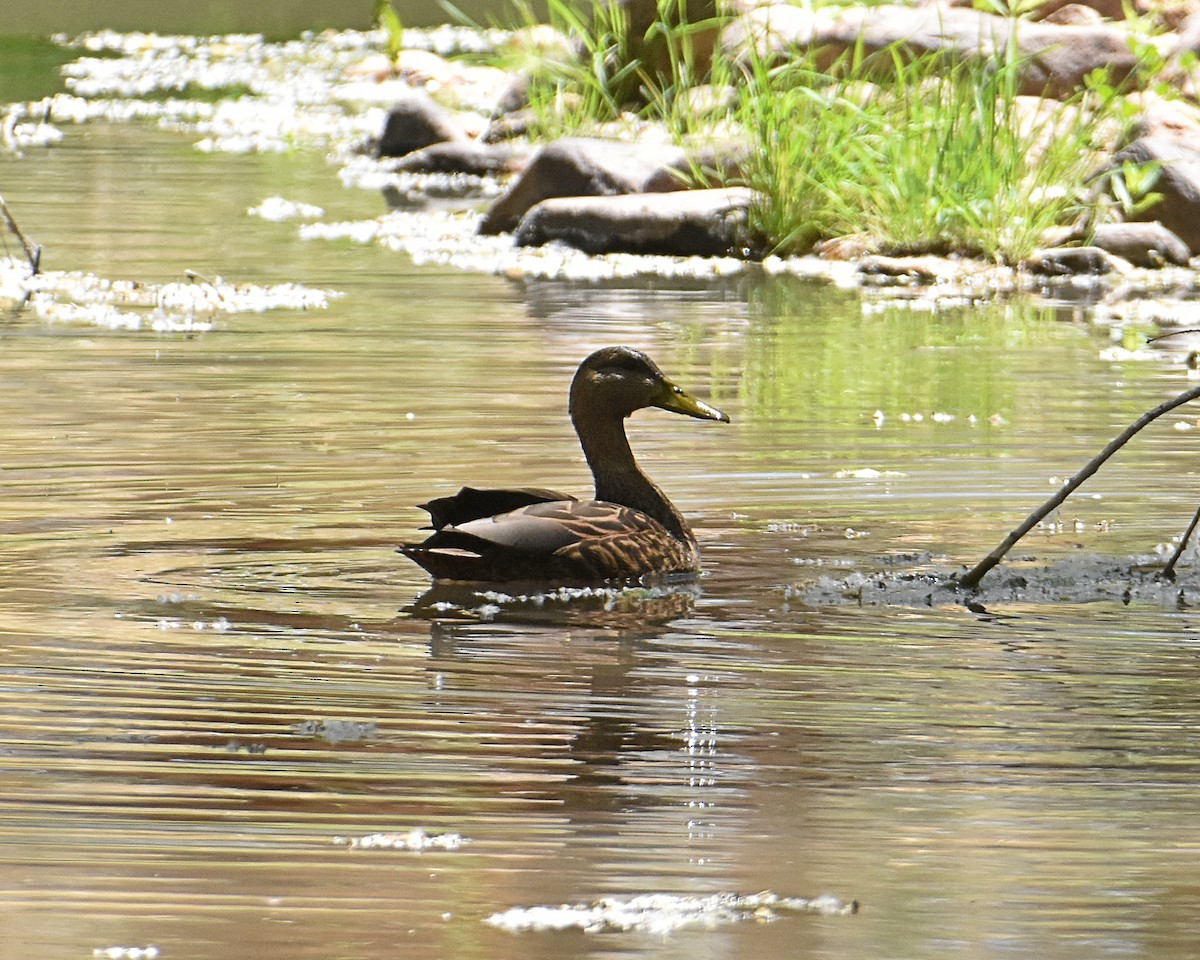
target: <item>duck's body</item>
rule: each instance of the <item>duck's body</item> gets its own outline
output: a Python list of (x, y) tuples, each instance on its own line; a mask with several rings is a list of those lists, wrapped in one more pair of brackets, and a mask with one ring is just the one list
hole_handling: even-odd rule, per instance
[(727, 415), (691, 397), (668, 380), (648, 356), (626, 347), (609, 347), (593, 353), (579, 367), (571, 387), (570, 414), (595, 482), (595, 500), (583, 501), (545, 489), (481, 490), (465, 486), (456, 496), (437, 499), (423, 506), (430, 514), (435, 532), (422, 543), (401, 545), (400, 550), (440, 580), (499, 582), (521, 580), (568, 583), (593, 583), (699, 571), (700, 563), (695, 538), (680, 512), (638, 467), (626, 438), (623, 420), (636, 410), (652, 406), (698, 418), (728, 421)]

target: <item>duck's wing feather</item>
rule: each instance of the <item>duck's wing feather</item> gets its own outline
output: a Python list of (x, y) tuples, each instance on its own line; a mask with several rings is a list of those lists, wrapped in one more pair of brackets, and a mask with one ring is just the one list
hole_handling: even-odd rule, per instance
[(521, 580), (589, 582), (636, 578), (648, 573), (691, 572), (699, 567), (694, 547), (671, 536), (660, 523), (638, 510), (606, 502), (561, 500), (530, 504), (502, 514), (442, 527), (420, 544), (402, 546), (399, 550), (429, 571), (437, 579), (499, 582)]
[(531, 488), (475, 488), (464, 485), (456, 495), (434, 499), (419, 506), (430, 514), (432, 528), (436, 530), (510, 512), (524, 506), (538, 503), (575, 500), (571, 496), (547, 489)]

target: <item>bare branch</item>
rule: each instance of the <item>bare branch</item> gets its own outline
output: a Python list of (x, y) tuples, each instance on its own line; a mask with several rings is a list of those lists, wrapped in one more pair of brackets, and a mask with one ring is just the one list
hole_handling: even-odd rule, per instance
[(1096, 472), (1098, 468), (1147, 425), (1164, 414), (1184, 404), (1200, 397), (1200, 387), (1195, 387), (1168, 401), (1164, 402), (1141, 416), (1090, 461), (1049, 499), (1038, 508), (998, 546), (974, 567), (956, 581), (958, 586), (973, 590), (988, 572), (995, 567), (1014, 545), (1040, 521), (1063, 503), (1071, 493)]
[(4, 199), (0, 196), (0, 214), (6, 222), (9, 230), (20, 242), (31, 268), (33, 275), (38, 275), (42, 250), (40, 245), (31, 243), (23, 233), (12, 216)]
[(1178, 545), (1172, 556), (1161, 572), (1162, 578), (1174, 582), (1175, 576), (1174, 570), (1200, 520), (1200, 508), (1198, 508), (1187, 528), (1182, 536)]

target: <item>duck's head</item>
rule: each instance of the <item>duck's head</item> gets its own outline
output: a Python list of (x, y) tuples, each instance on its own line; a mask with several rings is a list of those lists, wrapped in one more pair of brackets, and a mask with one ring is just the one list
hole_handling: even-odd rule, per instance
[(665, 376), (659, 367), (644, 353), (626, 346), (613, 346), (597, 350), (583, 361), (575, 374), (570, 393), (570, 412), (573, 419), (615, 415), (623, 418), (640, 409), (654, 407), (697, 418), (729, 422), (729, 417), (719, 410), (691, 396)]

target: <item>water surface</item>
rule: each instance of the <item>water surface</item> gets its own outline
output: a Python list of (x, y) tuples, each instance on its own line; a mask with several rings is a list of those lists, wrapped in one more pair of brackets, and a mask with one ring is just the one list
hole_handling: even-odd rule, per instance
[[(1100, 359), (1108, 340), (1075, 311), (1029, 302), (922, 311), (788, 278), (594, 285), (508, 280), (419, 266), (379, 247), (299, 240), (295, 224), (248, 218), (244, 210), (275, 194), (323, 206), (330, 221), (377, 215), (381, 198), (342, 188), (320, 156), (202, 156), (185, 136), (92, 124), (49, 151), (0, 158), (4, 196), (46, 251), (44, 266), (157, 283), (188, 271), (262, 285), (290, 281), (344, 293), (326, 310), (234, 314), (206, 332), (162, 334), (40, 321), (19, 308), (0, 327), (0, 687), (0, 956), (35, 960), (152, 944), (167, 958), (487, 957), (1192, 957), (1200, 935), (1196, 800), (1200, 623), (1191, 608), (1170, 603), (991, 603), (983, 614), (939, 594), (931, 604), (806, 603), (792, 588), (823, 576), (971, 563), (1137, 414), (1188, 385), (1178, 357), (1120, 365)], [(428, 581), (391, 549), (424, 522), (414, 504), (473, 480), (588, 490), (587, 476), (565, 415), (566, 388), (576, 363), (594, 347), (620, 341), (647, 349), (674, 378), (729, 412), (731, 426), (639, 413), (629, 429), (645, 466), (693, 520), (707, 559), (699, 593), (602, 608), (432, 621), (411, 611)], [(1141, 437), (1022, 551), (1048, 563), (1088, 552), (1130, 563), (1179, 532), (1193, 509), (1192, 410)], [(760, 892), (857, 900), (861, 911), (673, 932), (506, 932), (484, 922), (500, 910), (646, 893)], [(457, 849), (364, 848), (352, 840), (414, 831), (467, 838)]]

